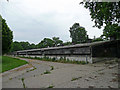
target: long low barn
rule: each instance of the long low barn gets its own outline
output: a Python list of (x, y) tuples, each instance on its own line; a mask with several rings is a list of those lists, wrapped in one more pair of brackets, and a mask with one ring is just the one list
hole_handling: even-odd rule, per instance
[(104, 58), (115, 57), (119, 58), (120, 56), (120, 40), (115, 40), (117, 41), (103, 41), (91, 43), (79, 44), (67, 46), (53, 47), (46, 48), (36, 49), (26, 50), (18, 51), (14, 52), (14, 55), (22, 56), (31, 57), (41, 57), (45, 56), (53, 58), (54, 56), (57, 60), (58, 59), (62, 57), (68, 58), (70, 60), (85, 61), (87, 61), (91, 63), (99, 61), (103, 59)]

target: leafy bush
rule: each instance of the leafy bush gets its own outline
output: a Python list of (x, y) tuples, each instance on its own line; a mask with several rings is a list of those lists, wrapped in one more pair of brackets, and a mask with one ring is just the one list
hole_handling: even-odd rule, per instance
[(92, 42), (103, 41), (103, 39), (99, 37), (100, 38), (96, 38), (92, 40)]

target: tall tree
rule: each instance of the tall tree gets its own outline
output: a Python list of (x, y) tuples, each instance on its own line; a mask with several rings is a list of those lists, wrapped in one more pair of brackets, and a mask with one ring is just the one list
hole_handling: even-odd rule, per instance
[(55, 44), (53, 44), (54, 42), (54, 41), (48, 38), (45, 38), (37, 45), (39, 49), (40, 48), (51, 47)]
[(2, 55), (2, 18), (0, 14), (0, 55)]
[[(12, 32), (6, 23), (5, 19), (1, 18), (3, 17), (1, 15), (0, 17), (2, 20), (2, 54), (4, 54), (8, 52), (9, 52), (10, 48), (11, 48), (11, 44), (13, 39), (13, 33)], [(0, 29), (0, 31), (1, 31), (1, 30)]]
[(102, 25), (103, 27), (103, 24), (107, 25), (108, 24), (112, 25), (113, 24), (117, 24), (117, 26), (120, 21), (120, 2), (90, 2), (93, 0), (84, 0), (88, 2), (82, 2), (79, 4), (84, 4), (84, 7), (88, 9), (89, 9), (92, 20), (93, 21), (95, 22), (95, 26), (99, 28), (101, 28)]
[[(120, 24), (119, 25), (120, 21), (120, 2), (95, 2), (95, 0), (83, 0), (88, 2), (82, 2), (79, 4), (83, 4), (85, 8), (89, 9), (92, 20), (93, 21), (95, 22), (94, 28), (95, 27), (101, 28), (103, 25), (105, 26), (104, 31), (104, 35), (106, 35), (106, 38), (111, 37), (111, 36), (115, 38), (116, 38), (115, 34), (116, 32), (118, 36), (120, 36), (119, 32)], [(114, 26), (118, 28), (118, 30), (112, 27), (114, 27)], [(94, 2), (91, 2), (92, 1)]]
[(118, 24), (114, 24), (112, 25), (108, 25), (104, 28), (103, 32), (103, 36), (107, 37), (106, 38), (106, 39), (117, 40), (115, 39), (120, 39), (120, 26), (116, 25)]
[(25, 50), (24, 49), (21, 45), (20, 42), (15, 41), (15, 42), (12, 43), (12, 46), (10, 51), (12, 52), (21, 50)]
[(29, 49), (34, 49), (38, 47), (33, 43), (29, 45)]
[(54, 46), (62, 45), (63, 43), (63, 41), (58, 38), (60, 37), (54, 37), (52, 38), (54, 42)]
[(20, 44), (24, 50), (25, 50), (29, 49), (30, 43), (28, 42), (20, 42)]
[(72, 42), (64, 42), (63, 44), (64, 46), (68, 45), (72, 45)]
[(84, 43), (87, 41), (88, 37), (87, 36), (87, 32), (84, 27), (82, 27), (78, 24), (80, 23), (76, 23), (71, 27), (70, 28), (69, 32), (70, 30), (70, 37), (72, 38), (72, 42), (73, 44)]

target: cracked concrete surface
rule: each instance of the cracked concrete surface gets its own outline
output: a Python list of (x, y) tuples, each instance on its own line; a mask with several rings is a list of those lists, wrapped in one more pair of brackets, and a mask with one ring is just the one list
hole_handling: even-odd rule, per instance
[[(68, 64), (53, 62), (42, 61), (38, 60), (25, 59), (21, 58), (24, 60), (28, 61), (29, 63), (33, 68), (29, 67), (30, 68), (25, 68), (21, 70), (15, 70), (6, 74), (2, 75), (2, 87), (5, 88), (24, 88), (23, 83), (21, 79), (24, 79), (24, 83), (26, 88), (46, 88), (50, 86), (55, 86), (52, 88), (87, 88), (91, 87), (96, 88), (118, 88), (118, 63), (116, 63), (113, 59), (112, 63), (113, 62), (112, 64), (105, 64), (105, 62), (101, 62), (93, 64), (82, 65), (76, 64)], [(47, 69), (50, 73), (48, 74), (44, 74), (44, 73)], [(78, 79), (72, 81), (73, 78), (78, 78)], [(51, 70), (51, 65), (53, 68), (53, 70)], [(82, 78), (79, 78), (80, 76)]]

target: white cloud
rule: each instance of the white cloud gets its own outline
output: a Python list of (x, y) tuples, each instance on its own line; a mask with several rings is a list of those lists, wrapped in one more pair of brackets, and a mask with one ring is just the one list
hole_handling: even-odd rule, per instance
[(2, 15), (6, 20), (11, 29), (14, 33), (14, 40), (18, 40), (19, 41), (23, 40), (27, 40), (30, 42), (38, 43), (39, 42), (45, 37), (47, 37), (51, 38), (54, 36), (59, 36), (63, 41), (67, 41), (70, 40), (69, 28), (76, 22), (80, 23), (81, 26), (85, 27), (90, 37), (93, 38), (93, 36), (99, 36), (102, 34), (102, 30), (100, 30), (97, 28), (93, 28), (94, 22), (92, 22), (89, 13), (90, 12), (81, 5), (79, 5), (80, 0), (10, 0), (9, 3), (7, 1), (3, 0), (0, 1), (2, 1), (0, 4), (1, 4), (0, 8), (2, 8), (2, 10), (0, 11)]

